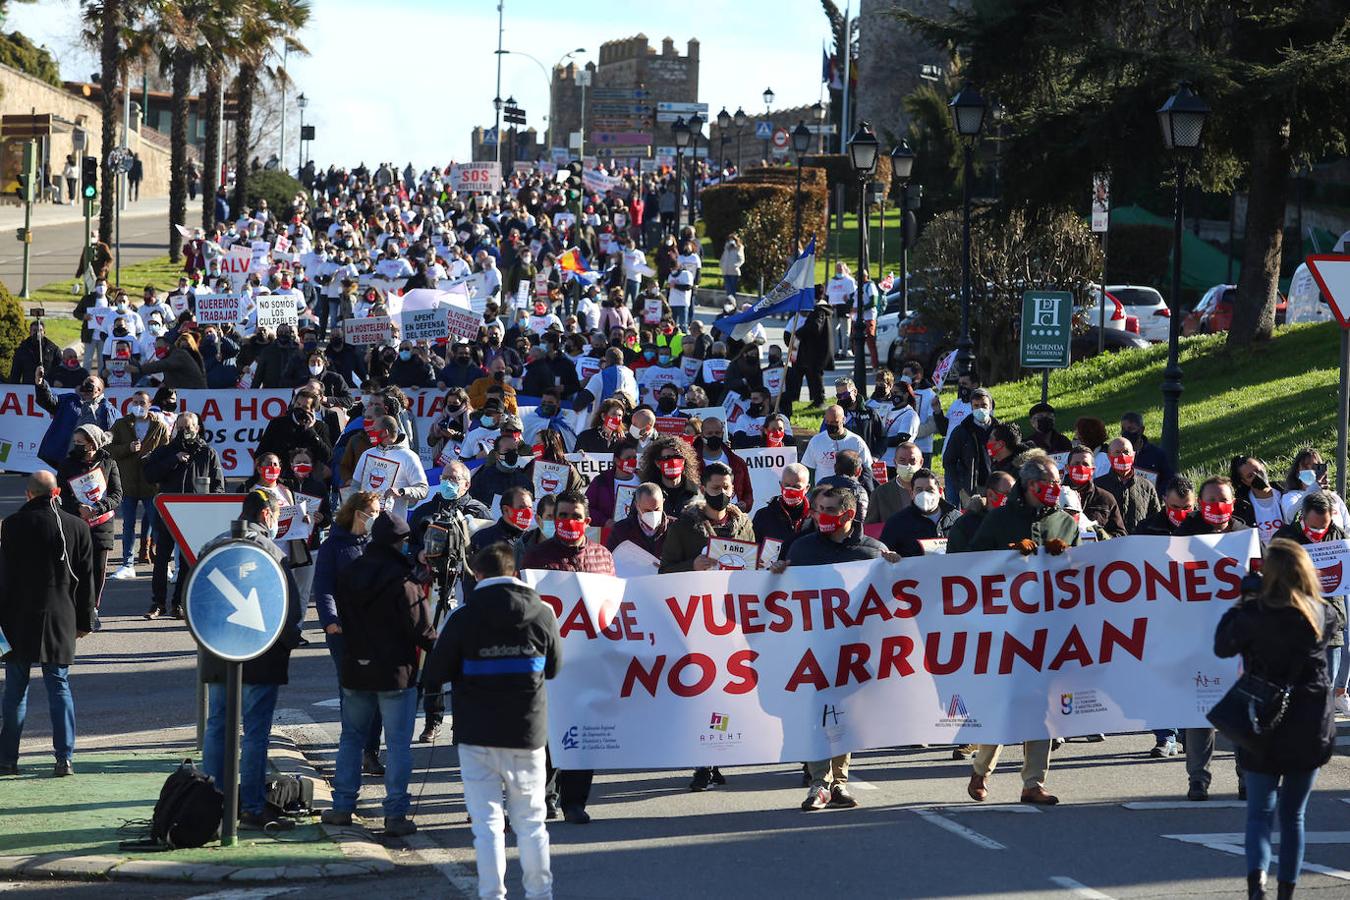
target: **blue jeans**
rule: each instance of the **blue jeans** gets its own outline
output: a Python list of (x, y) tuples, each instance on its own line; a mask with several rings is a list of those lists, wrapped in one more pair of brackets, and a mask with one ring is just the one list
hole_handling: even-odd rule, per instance
[(1340, 667), (1342, 647), (1329, 647), (1326, 651), (1327, 658), (1328, 678), (1329, 684), (1336, 685)]
[(1271, 834), (1278, 802), (1281, 841), (1279, 851), (1277, 874), (1278, 881), (1294, 884), (1297, 880), (1304, 854), (1304, 813), (1317, 773), (1317, 769), (1280, 776), (1248, 771), (1244, 773), (1247, 792), (1246, 850), (1247, 872), (1266, 871), (1271, 858)]
[(1169, 729), (1157, 729), (1153, 730), (1154, 738), (1160, 743), (1171, 741), (1175, 741), (1177, 737), (1177, 729), (1171, 728)]
[(122, 521), (122, 542), (124, 555), (123, 564), (135, 564), (136, 515), (138, 504), (141, 511), (140, 526), (141, 540), (146, 541), (151, 539), (153, 500), (146, 498), (124, 497), (120, 505), (119, 514)]
[(726, 294), (731, 295), (736, 294), (738, 290), (740, 275), (724, 275), (724, 289)]
[(333, 810), (350, 812), (355, 810), (362, 779), (362, 752), (373, 729), (376, 712), (382, 716), (386, 740), (384, 817), (389, 819), (407, 816), (411, 803), (408, 787), (412, 772), (411, 744), (417, 705), (416, 688), (377, 692), (342, 688), (342, 727), (333, 782)]
[[(267, 750), (280, 685), (258, 685), (244, 684), (241, 705), (243, 733), (240, 745), (240, 808), (242, 812), (260, 814), (265, 811), (266, 781), (268, 762)], [(224, 768), (226, 685), (212, 682), (208, 686), (209, 712), (203, 743), (202, 769), (224, 790)]]
[[(28, 689), (32, 664), (14, 660), (11, 653), (11, 659), (5, 663), (5, 683), (3, 701), (3, 717), (0, 723), (0, 764), (18, 764), (19, 746), (26, 715)], [(71, 760), (73, 756), (76, 723), (73, 699), (69, 686), (67, 666), (44, 663), (41, 667), (48, 700), (52, 726), (52, 740), (55, 759), (59, 762)]]
[[(345, 641), (343, 634), (330, 634), (325, 632), (326, 645), (337, 671), (339, 682), (341, 677), (341, 662)], [(377, 708), (367, 741), (364, 747), (365, 752), (374, 755), (379, 753), (380, 735), (382, 727), (381, 716)], [(341, 708), (343, 692), (339, 683), (339, 699)]]

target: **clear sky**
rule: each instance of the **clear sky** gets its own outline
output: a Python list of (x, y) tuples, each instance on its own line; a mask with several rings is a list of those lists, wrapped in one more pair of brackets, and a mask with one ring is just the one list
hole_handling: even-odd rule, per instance
[[(321, 164), (391, 161), (424, 167), (468, 157), (471, 128), (492, 125), (496, 75), (497, 3), (492, 0), (312, 0), (312, 17), (299, 37), (313, 55), (289, 60), (292, 79), (311, 100), (305, 122), (317, 126), (312, 157)], [(708, 0), (612, 2), (545, 0), (505, 0), (504, 48), (532, 54), (548, 68), (564, 54), (580, 46), (589, 52), (580, 59), (597, 60), (600, 43), (642, 33), (659, 49), (661, 38), (671, 37), (682, 56), (691, 36), (701, 41), (700, 97), (714, 115), (724, 105), (733, 112), (738, 105), (751, 114), (762, 110), (761, 93), (770, 86), (776, 94), (775, 108), (809, 104), (820, 99), (821, 50), (829, 31), (819, 0)], [(78, 46), (78, 0), (42, 0), (35, 4), (13, 5), (5, 30), (18, 30), (55, 52), (67, 80), (86, 80), (97, 68), (97, 55)], [(507, 55), (502, 58), (502, 97), (514, 96), (543, 138), (548, 102), (546, 75), (525, 57)], [(287, 128), (293, 133), (299, 119), (292, 104)]]

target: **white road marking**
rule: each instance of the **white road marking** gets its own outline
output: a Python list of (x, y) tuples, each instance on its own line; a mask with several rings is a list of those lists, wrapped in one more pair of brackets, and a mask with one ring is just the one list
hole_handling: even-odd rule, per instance
[(1120, 805), (1124, 808), (1129, 810), (1142, 811), (1194, 809), (1245, 809), (1247, 805), (1246, 801), (1236, 800), (1209, 800), (1205, 801), (1143, 801), (1127, 802)]
[(312, 705), (316, 707), (329, 708), (339, 708), (341, 703), (340, 698), (333, 698), (331, 699), (323, 700), (314, 702)]
[(1007, 849), (1004, 845), (976, 831), (949, 819), (929, 809), (913, 809), (915, 813), (930, 823), (959, 836), (976, 845), (988, 850), (1003, 850)]
[(453, 887), (467, 896), (477, 896), (478, 888), (477, 877), (465, 866), (453, 860), (449, 850), (438, 846), (430, 837), (423, 833), (418, 833), (405, 838), (405, 843), (424, 861), (438, 870)]
[[(1203, 846), (1209, 849), (1237, 856), (1245, 856), (1245, 833), (1212, 833), (1210, 834), (1195, 834), (1161, 835), (1165, 838)], [(1305, 845), (1350, 843), (1350, 832), (1305, 832)], [(1317, 873), (1345, 881), (1350, 882), (1350, 872), (1331, 867), (1309, 862), (1305, 860), (1302, 865), (1302, 870)], [(1279, 844), (1279, 832), (1272, 834), (1272, 844)]]
[(867, 782), (852, 778), (847, 783), (849, 787), (865, 791), (876, 791), (880, 789), (877, 786)]
[(1113, 900), (1110, 896), (1087, 886), (1067, 876), (1050, 876), (1049, 881), (1070, 892), (1075, 896), (1087, 900)]
[(985, 804), (976, 803), (972, 804), (938, 805), (919, 807), (915, 808), (936, 812), (958, 813), (975, 812), (1002, 812), (1020, 814), (1038, 814), (1043, 811), (1040, 807), (1027, 804)]

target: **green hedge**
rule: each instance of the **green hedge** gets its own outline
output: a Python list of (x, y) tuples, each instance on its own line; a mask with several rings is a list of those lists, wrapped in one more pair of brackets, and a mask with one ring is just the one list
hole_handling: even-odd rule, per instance
[(8, 378), (14, 354), (19, 345), (28, 336), (28, 326), (19, 299), (10, 293), (4, 283), (0, 281), (0, 380)]
[(255, 209), (260, 199), (266, 199), (270, 210), (276, 215), (285, 219), (290, 217), (295, 196), (299, 193), (307, 193), (301, 183), (285, 172), (265, 170), (248, 175), (247, 196), (249, 206)]
[[(773, 177), (764, 177), (757, 181), (740, 178), (708, 188), (700, 194), (705, 232), (715, 253), (719, 254), (728, 236), (734, 232), (739, 235), (745, 247), (746, 261), (742, 269), (742, 280), (748, 284), (755, 284), (762, 276), (767, 284), (781, 278), (793, 249), (795, 173), (784, 183)], [(813, 177), (814, 184), (809, 184), (804, 170), (802, 198), (802, 235), (804, 241), (814, 234), (823, 236), (826, 232), (826, 193), (821, 179)]]

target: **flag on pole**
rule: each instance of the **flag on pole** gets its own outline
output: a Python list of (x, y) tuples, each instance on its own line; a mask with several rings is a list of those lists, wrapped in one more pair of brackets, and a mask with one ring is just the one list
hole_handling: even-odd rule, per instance
[(770, 315), (809, 311), (815, 305), (815, 238), (808, 245), (789, 267), (782, 280), (747, 310), (719, 318), (714, 323), (714, 327), (738, 340), (742, 339), (751, 329), (755, 321)]
[(579, 248), (573, 246), (558, 257), (559, 268), (586, 284), (591, 284), (598, 280), (599, 274), (590, 269), (585, 259), (581, 254)]

